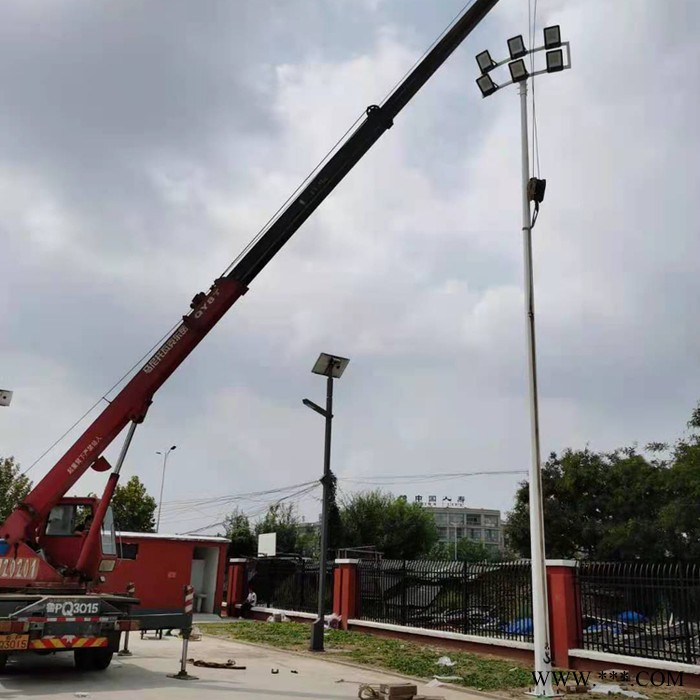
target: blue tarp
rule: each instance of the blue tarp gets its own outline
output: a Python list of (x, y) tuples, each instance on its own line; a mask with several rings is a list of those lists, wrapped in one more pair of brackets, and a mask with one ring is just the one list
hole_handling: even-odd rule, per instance
[(625, 611), (618, 614), (615, 618), (623, 622), (634, 623), (646, 622), (648, 618), (642, 614), (634, 611)]
[(528, 635), (533, 634), (533, 623), (531, 618), (522, 618), (511, 622), (506, 625), (505, 632), (508, 634)]

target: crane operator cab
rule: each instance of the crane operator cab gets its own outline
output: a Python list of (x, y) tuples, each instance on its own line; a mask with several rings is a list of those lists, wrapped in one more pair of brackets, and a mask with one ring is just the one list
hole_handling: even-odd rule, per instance
[[(82, 551), (87, 541), (88, 534), (92, 527), (99, 500), (95, 498), (68, 497), (63, 499), (51, 511), (44, 525), (39, 531), (36, 543), (37, 552), (51, 565), (70, 571), (76, 568)], [(95, 556), (99, 558), (98, 572), (112, 572), (116, 564), (117, 553), (112, 506), (106, 510), (102, 525), (94, 524), (101, 529), (95, 547)]]

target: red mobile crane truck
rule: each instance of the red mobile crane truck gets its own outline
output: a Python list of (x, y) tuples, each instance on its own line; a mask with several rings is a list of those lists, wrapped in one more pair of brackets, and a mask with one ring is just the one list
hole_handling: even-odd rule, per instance
[[(250, 283), (388, 128), (401, 110), (487, 14), (499, 0), (474, 0), (470, 8), (459, 18), (382, 104), (368, 107), (365, 119), (223, 277), (216, 279), (208, 292), (196, 294), (177, 328), (0, 526), (0, 670), (12, 653), (73, 651), (76, 666), (83, 670), (102, 670), (109, 666), (113, 653), (118, 650), (121, 631), (141, 627), (186, 627), (188, 620), (139, 620), (138, 599), (130, 595), (97, 593), (94, 589), (104, 573), (112, 571), (118, 562), (110, 503), (127, 452), (137, 426), (143, 421), (154, 395), (238, 298), (246, 292)], [(65, 497), (67, 492), (89, 468), (103, 473), (112, 467), (101, 454), (128, 425), (121, 452), (100, 498)]]

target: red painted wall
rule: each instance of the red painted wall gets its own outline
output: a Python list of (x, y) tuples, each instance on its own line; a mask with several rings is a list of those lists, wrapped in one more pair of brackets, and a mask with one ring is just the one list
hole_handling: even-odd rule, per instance
[(195, 547), (218, 549), (218, 559), (216, 591), (214, 603), (214, 613), (219, 615), (223, 592), (223, 582), (225, 570), (227, 544), (223, 543), (196, 541), (170, 540), (166, 538), (140, 538), (136, 536), (120, 536), (123, 545), (138, 544), (139, 548), (136, 560), (124, 559), (118, 560), (114, 572), (104, 574), (106, 581), (96, 589), (101, 592), (125, 592), (128, 583), (132, 582), (135, 586), (135, 596), (141, 600), (140, 607), (144, 609), (180, 609), (184, 606), (183, 587), (190, 583), (193, 556)]

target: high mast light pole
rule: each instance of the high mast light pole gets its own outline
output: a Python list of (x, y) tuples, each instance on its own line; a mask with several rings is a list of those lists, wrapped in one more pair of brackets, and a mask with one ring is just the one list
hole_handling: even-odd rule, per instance
[[(552, 664), (547, 601), (545, 547), (541, 471), (541, 455), (536, 360), (534, 287), (532, 253), (532, 231), (544, 194), (546, 181), (530, 177), (527, 107), (527, 84), (529, 79), (537, 75), (558, 72), (571, 68), (569, 42), (561, 42), (560, 26), (556, 25), (544, 29), (544, 46), (527, 49), (521, 34), (508, 40), (509, 59), (495, 62), (487, 50), (475, 56), (481, 73), (476, 82), (484, 98), (509, 85), (517, 84), (519, 88), (521, 121), (522, 223), (524, 254), (524, 286), (527, 339), (531, 441), (531, 459), (529, 485), (529, 500), (533, 607), (534, 665), (535, 678), (543, 679), (531, 693), (537, 696), (555, 697), (551, 679)], [(545, 51), (545, 69), (529, 72), (523, 58), (530, 55), (534, 65), (534, 54)], [(511, 80), (502, 84), (495, 83), (490, 72), (508, 63)], [(531, 202), (534, 202), (534, 218), (531, 209)]]

